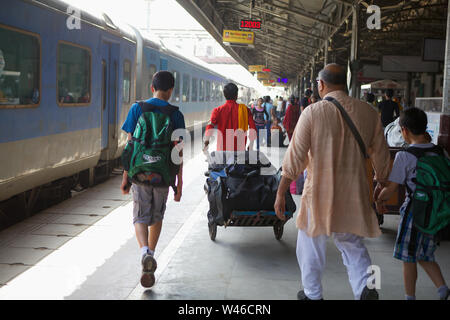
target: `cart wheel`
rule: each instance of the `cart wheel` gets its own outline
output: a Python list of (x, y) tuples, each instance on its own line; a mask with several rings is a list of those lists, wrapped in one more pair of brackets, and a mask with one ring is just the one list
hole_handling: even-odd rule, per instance
[(217, 224), (215, 223), (211, 223), (213, 224), (208, 224), (210, 239), (213, 241), (215, 241), (216, 236), (217, 232)]
[(278, 241), (279, 240), (281, 239), (283, 234), (284, 226), (281, 222), (278, 222), (273, 226), (274, 230), (275, 237)]

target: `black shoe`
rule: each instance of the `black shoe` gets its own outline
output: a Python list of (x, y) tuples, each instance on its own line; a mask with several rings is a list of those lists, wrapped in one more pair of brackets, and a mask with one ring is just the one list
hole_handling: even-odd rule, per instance
[[(297, 299), (303, 301), (312, 301), (312, 299), (308, 298), (304, 292), (304, 290), (300, 290), (297, 294)], [(324, 300), (322, 299), (324, 298), (320, 299), (320, 300)]]
[(374, 289), (370, 289), (366, 286), (363, 290), (361, 294), (360, 300), (379, 300), (379, 297), (378, 292)]

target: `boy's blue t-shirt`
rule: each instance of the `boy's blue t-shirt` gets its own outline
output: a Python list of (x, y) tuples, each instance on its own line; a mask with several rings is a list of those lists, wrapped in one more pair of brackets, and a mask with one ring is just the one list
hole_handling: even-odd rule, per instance
[[(125, 132), (133, 134), (137, 124), (139, 118), (142, 114), (142, 111), (138, 103), (132, 105), (122, 128)], [(174, 130), (179, 129), (185, 129), (185, 122), (183, 114), (178, 110), (172, 114), (171, 119), (174, 126)], [(152, 98), (145, 101), (148, 103), (157, 106), (162, 107), (167, 106), (169, 103), (163, 100), (156, 98)], [(160, 111), (155, 111), (158, 112)]]

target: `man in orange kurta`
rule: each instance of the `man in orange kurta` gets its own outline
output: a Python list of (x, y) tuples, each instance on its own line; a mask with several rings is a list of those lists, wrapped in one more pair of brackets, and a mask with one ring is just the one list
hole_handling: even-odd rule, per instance
[(297, 246), (297, 256), (302, 275), (303, 291), (298, 292), (298, 298), (304, 300), (322, 299), (321, 277), (325, 266), (326, 239), (331, 236), (342, 254), (348, 273), (355, 299), (377, 299), (378, 295), (375, 289), (368, 289), (367, 284), (368, 277), (367, 268), (372, 264), (368, 252), (362, 241), (363, 237), (378, 237), (381, 233), (376, 216), (371, 204), (364, 157), (354, 136), (335, 105), (324, 98), (332, 97), (340, 103), (354, 123), (362, 138), (375, 171), (377, 181), (384, 183), (388, 177), (390, 166), (390, 157), (388, 147), (385, 141), (380, 119), (376, 111), (366, 103), (348, 96), (346, 92), (346, 70), (335, 64), (329, 64), (319, 74), (318, 86), (320, 96), (324, 99), (310, 106), (301, 114), (282, 165), (282, 176), (274, 209), (280, 219), (284, 219), (284, 195), (290, 184), (306, 167), (308, 175), (303, 192), (300, 211), (297, 218), (298, 235)]

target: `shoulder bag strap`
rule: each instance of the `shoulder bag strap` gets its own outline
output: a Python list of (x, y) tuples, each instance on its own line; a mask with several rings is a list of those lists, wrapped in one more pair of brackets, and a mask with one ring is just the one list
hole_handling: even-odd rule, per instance
[(428, 153), (435, 153), (436, 155), (443, 156), (444, 154), (442, 148), (439, 146), (432, 146), (434, 147), (427, 148), (409, 147), (404, 150), (405, 151), (413, 155), (417, 158), (420, 158), (424, 156)]
[(356, 127), (351, 119), (340, 103), (335, 99), (331, 97), (326, 97), (325, 100), (326, 100), (333, 103), (339, 110), (343, 118), (349, 127), (354, 136), (357, 141), (363, 155), (366, 159), (370, 157), (367, 155), (365, 145)]
[(157, 107), (153, 105), (148, 103), (145, 101), (141, 101), (137, 102), (141, 109), (142, 113), (149, 112), (151, 112), (155, 110), (156, 108)]
[(155, 110), (159, 110), (162, 113), (171, 116), (175, 111), (179, 110), (179, 108), (170, 104), (169, 104), (165, 106), (156, 106), (151, 104), (144, 101), (140, 101), (138, 102), (137, 102), (141, 109), (143, 113), (146, 112), (151, 112)]

